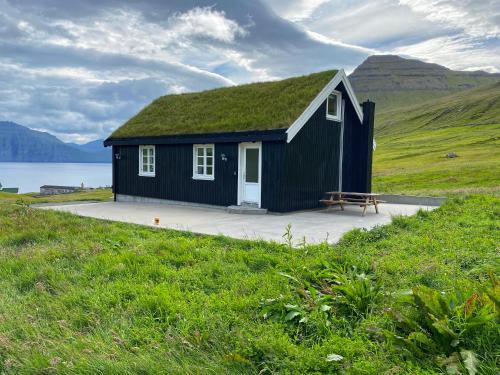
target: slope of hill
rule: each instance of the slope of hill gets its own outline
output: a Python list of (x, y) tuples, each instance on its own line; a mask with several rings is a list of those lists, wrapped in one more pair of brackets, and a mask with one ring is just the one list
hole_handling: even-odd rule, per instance
[[(500, 191), (500, 107), (500, 82), (401, 109), (395, 109), (378, 114), (376, 132), (377, 148), (374, 155), (374, 191), (415, 193), (420, 194), (442, 194), (448, 192), (475, 191)], [(459, 156), (454, 158), (445, 157), (449, 153), (455, 153)]]
[(84, 144), (68, 143), (66, 144), (71, 146), (83, 151), (96, 154), (98, 153), (102, 159), (102, 160), (107, 162), (111, 160), (111, 155), (112, 151), (111, 148), (107, 148), (103, 146), (104, 139), (99, 139)]
[(108, 148), (103, 147), (103, 139), (99, 139), (81, 145), (77, 145), (79, 148), (85, 151), (90, 152), (100, 152), (104, 150), (112, 151)]
[(492, 74), (481, 71), (468, 72), (462, 71), (454, 71), (442, 66), (392, 55), (375, 55), (367, 58), (349, 77), (352, 84), (360, 101), (369, 99), (377, 103), (377, 113), (398, 107), (414, 104), (449, 95), (457, 92), (500, 81), (500, 74)]
[(110, 152), (107, 150), (97, 152), (91, 151), (87, 151), (84, 147), (80, 148), (63, 142), (48, 133), (33, 130), (12, 122), (0, 122), (0, 162), (110, 162)]

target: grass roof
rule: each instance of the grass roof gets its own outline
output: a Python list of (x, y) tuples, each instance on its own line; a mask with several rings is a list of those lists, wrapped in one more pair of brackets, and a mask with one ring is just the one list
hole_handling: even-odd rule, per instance
[(292, 124), (330, 80), (334, 77), (337, 71), (330, 70), (314, 74), (277, 81), (247, 84), (238, 86), (220, 88), (201, 92), (162, 96), (154, 101), (129, 120), (122, 126), (112, 133), (111, 138), (117, 138), (210, 133), (287, 128)]

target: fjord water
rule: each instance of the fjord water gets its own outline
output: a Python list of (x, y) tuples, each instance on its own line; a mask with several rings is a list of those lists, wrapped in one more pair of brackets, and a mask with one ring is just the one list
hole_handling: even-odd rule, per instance
[(0, 164), (0, 183), (5, 187), (19, 187), (19, 193), (38, 192), (41, 185), (57, 185), (80, 186), (83, 181), (84, 186), (93, 187), (101, 187), (110, 186), (112, 182), (112, 172), (111, 163), (1, 163)]

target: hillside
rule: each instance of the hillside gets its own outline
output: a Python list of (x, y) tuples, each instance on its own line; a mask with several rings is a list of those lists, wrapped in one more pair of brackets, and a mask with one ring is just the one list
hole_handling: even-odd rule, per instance
[(358, 100), (362, 101), (369, 99), (376, 102), (378, 114), (394, 108), (418, 103), (445, 96), (461, 91), (500, 81), (500, 74), (492, 74), (480, 71), (471, 72), (459, 71), (454, 71), (437, 64), (426, 63), (418, 60), (408, 59), (392, 55), (375, 55), (367, 58), (361, 65), (356, 68), (349, 78), (357, 94)]
[(0, 162), (75, 162), (79, 163), (92, 162), (111, 162), (111, 151), (104, 148), (101, 141), (101, 150), (98, 149), (94, 143), (79, 146), (79, 145), (66, 144), (49, 133), (36, 131), (12, 122), (0, 122)]
[[(443, 194), (449, 192), (476, 191), (500, 191), (500, 185), (500, 100), (500, 83), (469, 90), (401, 109), (394, 109), (378, 114), (376, 132), (377, 149), (374, 154), (374, 190), (384, 192), (400, 192), (422, 194)], [(455, 158), (446, 158), (447, 153), (455, 153), (459, 156)]]

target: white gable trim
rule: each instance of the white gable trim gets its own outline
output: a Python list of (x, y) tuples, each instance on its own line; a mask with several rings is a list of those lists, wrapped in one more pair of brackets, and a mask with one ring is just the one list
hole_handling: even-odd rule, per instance
[(327, 98), (330, 93), (335, 90), (338, 85), (342, 82), (357, 114), (360, 122), (363, 122), (363, 112), (350, 83), (343, 69), (341, 69), (313, 100), (304, 111), (287, 130), (287, 142), (289, 143), (302, 128), (310, 118)]

